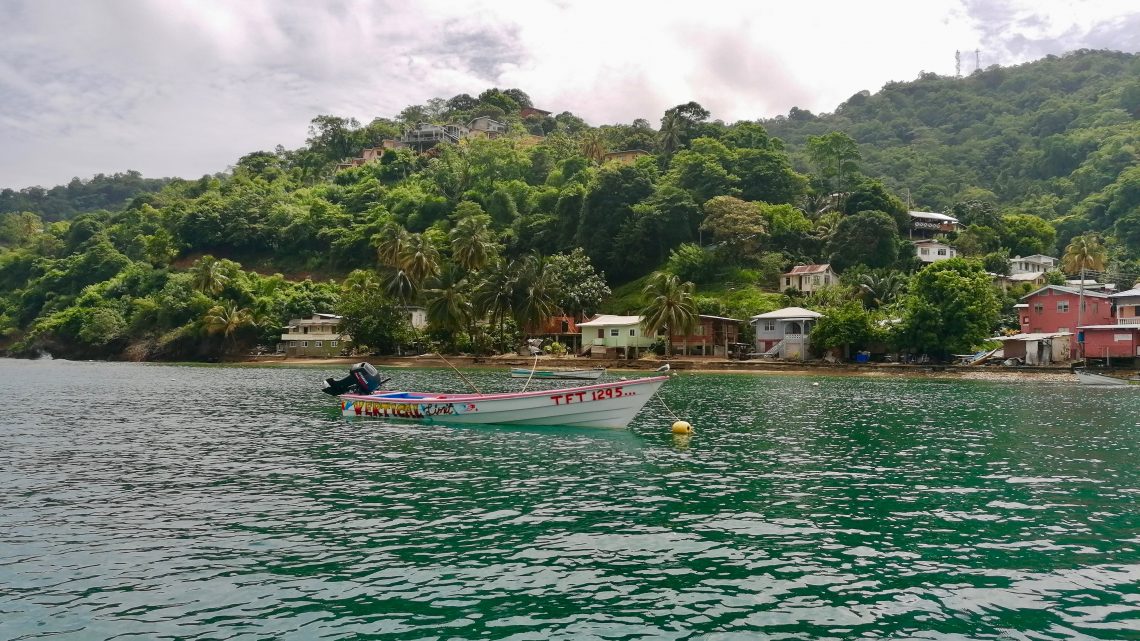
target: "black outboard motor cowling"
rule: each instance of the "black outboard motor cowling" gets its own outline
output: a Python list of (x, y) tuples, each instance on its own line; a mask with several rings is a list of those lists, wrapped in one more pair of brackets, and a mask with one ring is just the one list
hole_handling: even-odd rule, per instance
[(330, 395), (337, 396), (348, 393), (365, 394), (372, 394), (391, 378), (381, 378), (380, 374), (376, 368), (367, 362), (354, 364), (350, 369), (349, 375), (342, 379), (329, 378), (324, 381), (323, 392)]

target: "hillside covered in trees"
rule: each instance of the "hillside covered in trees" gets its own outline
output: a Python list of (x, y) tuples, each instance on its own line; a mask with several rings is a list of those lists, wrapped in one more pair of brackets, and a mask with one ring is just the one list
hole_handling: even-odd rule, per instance
[[(787, 118), (725, 124), (694, 101), (668, 109), (658, 121), (592, 126), (573, 114), (535, 111), (525, 91), (510, 89), (436, 99), (366, 123), (327, 114), (313, 119), (305, 147), (253, 152), (237, 160), (231, 172), (140, 190), (125, 204), (64, 218), (30, 206), (0, 214), (0, 327), (4, 347), (20, 355), (43, 349), (74, 357), (207, 358), (273, 343), (287, 319), (330, 309), (342, 314), (358, 345), (383, 352), (411, 342), (453, 350), (482, 351), (510, 348), (521, 329), (554, 312), (583, 315), (645, 302), (637, 296), (611, 299), (611, 289), (661, 270), (696, 285), (693, 304), (702, 311), (745, 318), (779, 304), (777, 275), (794, 263), (832, 262), (844, 282), (809, 303), (846, 311), (832, 315), (850, 321), (834, 341), (848, 346), (871, 340), (871, 314), (932, 320), (926, 297), (922, 283), (985, 295), (976, 327), (951, 337), (905, 322), (890, 341), (913, 350), (962, 350), (997, 327), (999, 306), (1008, 311), (1013, 299), (978, 286), (1012, 254), (1055, 253), (1081, 232), (1104, 235), (1110, 270), (1136, 274), (1140, 249), (1140, 178), (1136, 145), (1140, 127), (1140, 57), (1118, 53), (1081, 52), (1008, 69), (993, 68), (962, 79), (923, 75), (916, 82), (890, 84), (874, 95), (857, 94), (828, 116), (793, 110)], [(907, 196), (915, 209), (953, 212), (969, 227), (949, 240), (974, 261), (951, 261), (921, 279), (908, 232)], [(388, 144), (419, 123), (465, 123), (484, 115), (506, 126), (502, 136), (474, 136), (423, 151)], [(414, 336), (395, 310), (406, 304), (425, 305), (432, 324), (428, 336)], [(376, 159), (346, 167), (344, 161), (379, 147)], [(644, 150), (614, 160), (609, 151)]]

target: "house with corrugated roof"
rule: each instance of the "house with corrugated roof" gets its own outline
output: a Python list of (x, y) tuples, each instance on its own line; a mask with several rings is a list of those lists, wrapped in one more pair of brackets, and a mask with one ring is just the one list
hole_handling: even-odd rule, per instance
[(601, 314), (587, 322), (577, 324), (582, 333), (581, 343), (583, 355), (588, 352), (591, 358), (636, 358), (650, 348), (657, 339), (656, 335), (646, 334), (642, 326), (643, 317)]
[(816, 322), (823, 314), (815, 311), (797, 307), (788, 307), (751, 317), (749, 322), (755, 328), (755, 352), (765, 357), (792, 360), (806, 360), (810, 346), (810, 333)]
[(795, 265), (791, 271), (781, 275), (781, 289), (792, 289), (806, 293), (810, 293), (827, 286), (838, 283), (838, 277), (829, 264), (811, 264), (807, 265)]

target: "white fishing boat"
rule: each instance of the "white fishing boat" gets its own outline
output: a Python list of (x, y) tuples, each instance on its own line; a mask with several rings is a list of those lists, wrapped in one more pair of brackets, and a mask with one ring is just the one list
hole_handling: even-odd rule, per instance
[(528, 368), (516, 368), (510, 369), (510, 377), (515, 378), (552, 379), (583, 380), (596, 380), (606, 373), (605, 368), (578, 369), (538, 369), (532, 370)]
[(342, 380), (327, 379), (324, 392), (338, 396), (342, 413), (346, 417), (396, 419), (427, 423), (482, 424), (621, 428), (626, 427), (669, 377), (661, 376), (624, 380), (562, 389), (492, 394), (474, 393), (445, 394), (426, 392), (378, 391), (383, 382), (377, 370), (367, 363), (360, 363), (351, 368), (349, 376)]
[(1107, 386), (1115, 386), (1140, 385), (1140, 378), (1134, 377), (1128, 379), (1119, 377), (1096, 373), (1081, 369), (1074, 370), (1080, 384), (1086, 385)]

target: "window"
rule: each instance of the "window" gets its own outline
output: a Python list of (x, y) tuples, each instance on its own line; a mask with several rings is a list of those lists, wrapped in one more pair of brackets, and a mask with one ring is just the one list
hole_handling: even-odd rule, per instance
[(1093, 314), (1098, 314), (1099, 312), (1099, 304), (1097, 303), (1093, 303), (1092, 310)]
[(613, 337), (618, 337), (620, 334), (618, 328), (614, 328), (610, 330), (610, 336)]
[(337, 347), (339, 342), (334, 340), (329, 342), (330, 347)]
[(302, 332), (303, 334), (307, 334), (309, 329), (308, 326), (304, 326), (303, 328), (302, 326)]
[(937, 250), (937, 255), (940, 256), (946, 256), (947, 254), (947, 250), (943, 248)]
[(812, 277), (812, 284), (815, 285), (819, 285), (821, 281), (820, 276), (817, 275)]
[(632, 328), (630, 329), (629, 330), (629, 336), (632, 337), (636, 336), (636, 329)]
[(791, 281), (790, 277), (785, 277), (785, 287), (790, 287), (791, 285)]
[(830, 283), (830, 276), (825, 274), (823, 278), (824, 285), (829, 285)]
[(1069, 304), (1067, 300), (1057, 301), (1057, 312), (1062, 313), (1067, 313), (1069, 310)]
[(308, 341), (302, 341), (302, 347), (308, 347)]
[(776, 322), (773, 320), (768, 320), (764, 322), (764, 331), (772, 332), (776, 330)]
[(298, 341), (297, 341), (293, 340), (295, 341), (290, 341), (290, 347), (297, 347)]
[(1044, 309), (1044, 305), (1042, 303), (1038, 303), (1034, 305), (1034, 309), (1035, 313), (1040, 314), (1042, 314)]
[(925, 256), (929, 255), (929, 249), (927, 248), (920, 248), (922, 249), (920, 251), (921, 255)]
[(569, 333), (569, 322), (566, 320), (561, 320), (561, 333)]
[(315, 341), (315, 347), (323, 347), (323, 341)]

